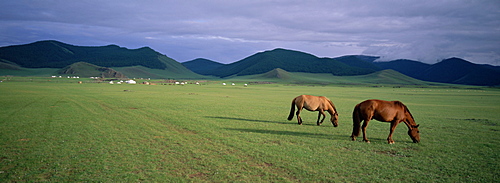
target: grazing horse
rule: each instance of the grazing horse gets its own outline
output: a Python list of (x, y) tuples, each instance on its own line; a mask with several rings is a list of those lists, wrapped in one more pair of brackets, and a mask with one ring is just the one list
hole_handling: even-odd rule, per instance
[[(364, 101), (356, 105), (353, 112), (353, 129), (351, 137), (354, 142), (359, 134), (361, 128), (363, 132), (363, 141), (370, 143), (366, 136), (366, 129), (370, 120), (373, 119), (384, 122), (391, 122), (390, 132), (387, 140), (389, 144), (393, 144), (392, 135), (396, 127), (400, 122), (404, 122), (408, 128), (408, 135), (410, 136), (414, 143), (418, 143), (420, 139), (418, 127), (420, 126), (416, 124), (412, 115), (406, 106), (402, 102), (398, 101), (386, 101), (373, 99)], [(364, 121), (362, 128), (360, 125), (361, 121)]]
[[(328, 111), (331, 116), (330, 120), (335, 128), (338, 126), (338, 114), (334, 104), (328, 98), (321, 96), (301, 95), (296, 97), (292, 100), (290, 113), (287, 120), (292, 120), (294, 115), (295, 110), (295, 106), (297, 106), (297, 110), (296, 114), (297, 116), (298, 124), (301, 125), (303, 121), (300, 115), (301, 110), (304, 108), (310, 111), (319, 111), (317, 123), (318, 126), (322, 124), (326, 116), (324, 111)], [(323, 117), (320, 122), (321, 115)]]

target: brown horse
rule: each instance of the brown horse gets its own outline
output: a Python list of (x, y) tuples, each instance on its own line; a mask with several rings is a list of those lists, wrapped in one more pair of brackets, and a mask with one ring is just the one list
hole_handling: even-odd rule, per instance
[[(321, 96), (301, 95), (296, 97), (292, 100), (290, 113), (287, 120), (292, 120), (294, 115), (295, 109), (295, 105), (297, 106), (297, 110), (296, 114), (297, 116), (298, 124), (301, 125), (303, 121), (300, 115), (301, 110), (304, 108), (310, 111), (319, 111), (317, 123), (318, 126), (322, 124), (326, 116), (324, 111), (328, 111), (331, 116), (330, 120), (335, 128), (338, 126), (338, 114), (336, 110), (335, 105), (328, 98)], [(321, 115), (323, 117), (320, 122)]]
[[(410, 136), (414, 143), (418, 143), (420, 139), (418, 127), (420, 126), (416, 124), (412, 115), (406, 106), (402, 102), (398, 101), (389, 101), (377, 100), (373, 99), (364, 101), (356, 105), (353, 112), (353, 131), (351, 137), (354, 142), (359, 135), (360, 129), (362, 127), (363, 135), (363, 141), (370, 143), (366, 136), (366, 129), (370, 120), (373, 119), (384, 122), (391, 122), (390, 132), (387, 140), (389, 144), (393, 144), (392, 135), (396, 127), (400, 122), (404, 122), (408, 128), (408, 135)], [(364, 121), (363, 126), (361, 127), (360, 126), (361, 121)]]

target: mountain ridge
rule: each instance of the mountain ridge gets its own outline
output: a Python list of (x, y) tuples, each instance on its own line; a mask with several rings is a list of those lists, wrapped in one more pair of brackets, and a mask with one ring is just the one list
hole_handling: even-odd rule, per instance
[(210, 75), (210, 72), (205, 72), (208, 71), (213, 70), (225, 65), (226, 64), (224, 64), (207, 59), (202, 58), (198, 58), (193, 60), (181, 63), (184, 66), (194, 72), (203, 75)]
[(444, 59), (440, 62), (433, 64), (427, 64), (416, 61), (406, 60), (399, 60), (388, 62), (375, 63), (383, 69), (392, 69), (414, 78), (426, 81), (446, 83), (457, 84), (492, 86), (500, 85), (500, 71), (498, 66), (485, 65), (475, 64), (460, 58), (451, 57), (453, 58)]
[(308, 53), (297, 51), (279, 48), (271, 50), (257, 53), (233, 63), (222, 65), (222, 66), (212, 70), (204, 70), (205, 73), (223, 78), (236, 75), (239, 76), (265, 73), (274, 69), (279, 68), (291, 72), (327, 73), (330, 73), (334, 75), (356, 75), (372, 73), (374, 70), (364, 68), (349, 66), (351, 65), (329, 58), (320, 58)]
[(151, 68), (160, 69), (165, 69), (166, 67), (165, 63), (158, 61), (158, 58), (161, 54), (148, 47), (144, 47), (136, 49), (129, 49), (115, 45), (99, 46), (76, 46), (52, 40), (47, 40), (45, 41), (38, 41), (33, 43), (3, 47), (0, 48), (0, 59), (6, 60), (17, 64), (22, 67), (29, 68), (62, 68), (73, 63), (80, 62), (85, 62), (104, 67), (128, 66), (141, 65)]
[[(27, 44), (0, 47), (0, 63), (3, 63), (2, 68), (6, 69), (7, 67), (14, 68), (18, 66), (22, 68), (63, 68), (78, 62), (84, 62), (102, 67), (111, 68), (116, 68), (140, 66), (154, 70), (158, 70), (155, 75), (164, 78), (172, 76), (191, 78), (201, 78), (202, 76), (191, 71), (175, 60), (148, 47), (143, 47), (136, 49), (130, 49), (111, 44), (104, 46), (76, 46), (52, 40), (46, 40), (44, 41), (39, 41)], [(142, 74), (142, 76), (148, 76), (148, 74)], [(123, 74), (128, 75), (124, 71)]]
[[(308, 53), (280, 48), (259, 52), (229, 64), (224, 64), (201, 58), (181, 63), (148, 47), (144, 47), (136, 49), (128, 49), (117, 45), (97, 46), (76, 46), (52, 40), (47, 40), (21, 45), (0, 47), (0, 72), (29, 74), (35, 68), (47, 68), (43, 71), (52, 71), (49, 68), (63, 68), (78, 62), (84, 62), (101, 67), (110, 68), (127, 76), (140, 77), (179, 78), (228, 78), (238, 76), (254, 75), (267, 73), (272, 70), (271, 75), (284, 75), (288, 72), (319, 73), (337, 76), (363, 76), (383, 70), (390, 69), (419, 80), (457, 84), (492, 86), (500, 86), (500, 67), (498, 66), (476, 64), (460, 58), (449, 58), (434, 64), (428, 64), (417, 61), (401, 59), (385, 62), (377, 62), (378, 56), (354, 55), (349, 55), (333, 58), (325, 57), (321, 58)], [(403, 77), (391, 74), (395, 77)]]

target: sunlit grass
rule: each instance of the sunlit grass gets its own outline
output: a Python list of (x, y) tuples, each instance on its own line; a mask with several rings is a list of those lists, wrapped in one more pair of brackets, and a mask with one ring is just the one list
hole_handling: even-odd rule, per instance
[[(77, 182), (142, 182), (169, 181), (178, 182), (200, 181), (297, 182), (301, 181), (374, 182), (388, 181), (421, 182), (441, 181), (446, 182), (477, 181), (490, 182), (498, 179), (499, 166), (498, 157), (499, 144), (497, 115), (500, 110), (500, 91), (493, 89), (469, 90), (461, 88), (391, 88), (316, 86), (290, 86), (277, 84), (241, 86), (223, 86), (215, 82), (200, 86), (151, 85), (125, 85), (61, 83), (0, 82), (0, 125), (2, 129), (0, 136), (0, 182), (28, 181)], [(393, 137), (397, 144), (389, 145), (385, 140), (389, 131), (389, 124), (373, 121), (368, 128), (368, 136), (373, 143), (353, 142), (349, 138), (352, 128), (351, 112), (355, 104), (370, 98), (403, 101), (410, 109), (420, 127), (422, 142), (414, 145), (406, 133), (406, 126), (400, 123)], [(298, 126), (295, 118), (291, 121), (286, 120), (292, 98), (301, 94), (322, 95), (331, 98), (340, 112), (339, 128), (335, 128), (327, 121), (321, 127), (315, 124), (317, 113), (303, 111), (304, 125)]]

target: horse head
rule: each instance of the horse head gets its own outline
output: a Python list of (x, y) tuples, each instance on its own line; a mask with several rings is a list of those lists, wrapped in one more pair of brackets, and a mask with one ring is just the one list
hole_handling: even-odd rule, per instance
[(414, 143), (418, 143), (420, 142), (420, 138), (419, 129), (418, 130), (419, 125), (414, 125), (413, 127), (413, 124), (410, 130), (409, 128), (408, 135), (410, 136)]
[(338, 114), (335, 110), (335, 112), (332, 116), (331, 114), (331, 119), (330, 120), (332, 123), (334, 127), (338, 127)]

